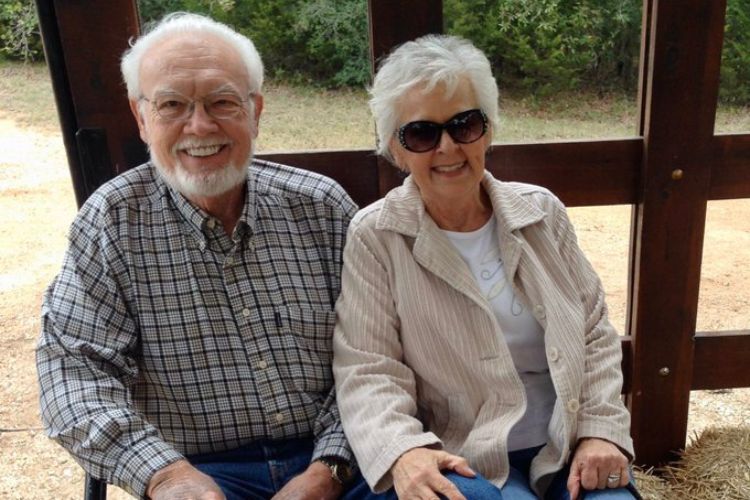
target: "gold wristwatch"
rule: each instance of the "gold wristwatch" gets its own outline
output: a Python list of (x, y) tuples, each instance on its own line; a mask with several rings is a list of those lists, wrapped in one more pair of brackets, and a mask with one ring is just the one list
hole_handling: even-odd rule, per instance
[(353, 471), (348, 462), (340, 458), (331, 456), (318, 458), (317, 461), (325, 465), (330, 469), (332, 478), (341, 485), (345, 486), (353, 479)]

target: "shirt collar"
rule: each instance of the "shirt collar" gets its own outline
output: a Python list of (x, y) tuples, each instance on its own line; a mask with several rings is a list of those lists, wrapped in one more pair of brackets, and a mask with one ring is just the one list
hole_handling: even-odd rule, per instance
[[(213, 228), (219, 221), (200, 208), (192, 204), (186, 197), (164, 181), (157, 172), (156, 178), (186, 223), (189, 231), (197, 241), (205, 246)], [(242, 241), (248, 234), (252, 234), (255, 224), (256, 207), (255, 180), (254, 169), (250, 167), (246, 182), (246, 196), (244, 206), (234, 231), (234, 235), (229, 235), (236, 241)], [(156, 169), (153, 163), (152, 168)]]
[[(427, 214), (416, 183), (409, 175), (404, 181), (403, 185), (390, 191), (385, 198), (376, 225), (378, 229), (390, 230), (414, 237), (418, 234)], [(490, 198), (494, 213), (497, 218), (498, 228), (504, 233), (514, 231), (538, 222), (544, 218), (544, 212), (525, 199), (506, 183), (498, 181), (486, 170), (481, 181)]]

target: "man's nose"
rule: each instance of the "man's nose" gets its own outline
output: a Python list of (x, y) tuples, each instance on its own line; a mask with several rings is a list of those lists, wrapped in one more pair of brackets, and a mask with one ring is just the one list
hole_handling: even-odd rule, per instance
[(199, 101), (194, 101), (192, 107), (191, 112), (185, 124), (185, 132), (194, 134), (195, 135), (205, 135), (214, 132), (218, 126), (216, 121), (207, 111), (203, 102)]

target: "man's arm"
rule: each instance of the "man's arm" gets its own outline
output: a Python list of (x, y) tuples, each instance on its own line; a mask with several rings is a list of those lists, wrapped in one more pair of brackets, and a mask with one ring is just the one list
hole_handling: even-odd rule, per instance
[(123, 297), (127, 285), (121, 270), (122, 259), (111, 238), (106, 234), (109, 221), (100, 220), (96, 210), (83, 209), (70, 230), (70, 245), (60, 273), (45, 294), (42, 310), (42, 331), (36, 354), (40, 389), (41, 416), (48, 435), (68, 450), (89, 473), (141, 496), (145, 494), (147, 483), (156, 471), (183, 457), (162, 439), (157, 429), (141, 418), (131, 407), (130, 387), (139, 376), (137, 361), (138, 339), (136, 323)]

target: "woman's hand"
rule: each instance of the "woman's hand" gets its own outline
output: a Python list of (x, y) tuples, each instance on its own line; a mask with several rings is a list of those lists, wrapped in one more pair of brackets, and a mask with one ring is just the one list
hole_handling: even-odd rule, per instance
[(440, 470), (451, 470), (465, 477), (474, 477), (475, 473), (464, 458), (439, 450), (435, 450), (427, 448), (415, 448), (406, 452), (396, 461), (391, 470), (394, 482), (394, 486), (399, 499), (437, 500), (441, 494), (449, 500), (466, 500), (454, 484), (442, 474)]
[(577, 500), (581, 487), (588, 490), (625, 487), (629, 481), (628, 459), (617, 446), (608, 441), (595, 438), (584, 438), (580, 442), (572, 459), (567, 486), (571, 499)]

